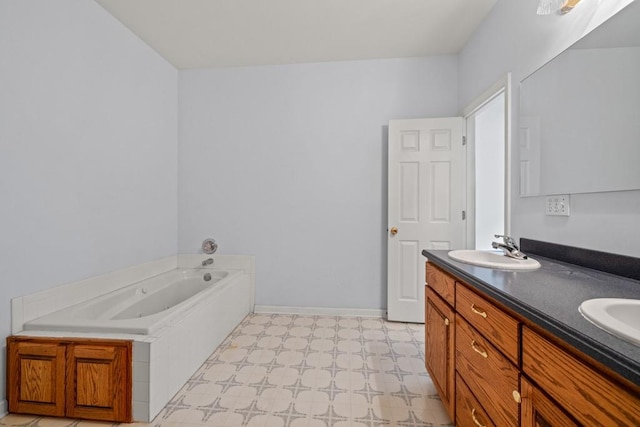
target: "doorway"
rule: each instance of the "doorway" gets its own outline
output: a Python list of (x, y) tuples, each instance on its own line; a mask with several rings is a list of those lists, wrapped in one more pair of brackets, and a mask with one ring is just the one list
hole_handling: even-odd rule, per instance
[(483, 250), (490, 249), (496, 234), (509, 234), (510, 228), (510, 157), (509, 153), (510, 129), (510, 107), (509, 90), (510, 76), (507, 75), (481, 96), (464, 111), (467, 135), (466, 166), (467, 195), (466, 248)]

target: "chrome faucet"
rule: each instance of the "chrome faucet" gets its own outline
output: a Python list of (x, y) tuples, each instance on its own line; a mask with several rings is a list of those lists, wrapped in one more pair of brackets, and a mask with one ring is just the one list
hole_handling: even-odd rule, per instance
[(506, 256), (516, 259), (520, 260), (524, 260), (528, 258), (525, 254), (520, 251), (518, 246), (513, 238), (509, 236), (503, 235), (494, 235), (494, 237), (503, 239), (503, 243), (496, 242), (492, 242), (492, 247), (495, 249), (499, 249), (503, 250)]
[(204, 267), (208, 265), (212, 265), (214, 262), (213, 258), (209, 258), (203, 261), (202, 262), (202, 266)]

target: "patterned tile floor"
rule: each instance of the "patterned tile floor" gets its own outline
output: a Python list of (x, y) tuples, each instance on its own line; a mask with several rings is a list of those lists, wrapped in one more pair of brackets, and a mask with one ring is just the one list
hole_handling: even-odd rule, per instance
[[(424, 326), (389, 322), (380, 319), (316, 316), (255, 314), (247, 317), (219, 347), (150, 424), (137, 423), (133, 426), (259, 426), (263, 427), (386, 426), (452, 426), (424, 367)], [(118, 425), (73, 420), (9, 415), (0, 421), (0, 425), (37, 427), (62, 426), (84, 427)]]

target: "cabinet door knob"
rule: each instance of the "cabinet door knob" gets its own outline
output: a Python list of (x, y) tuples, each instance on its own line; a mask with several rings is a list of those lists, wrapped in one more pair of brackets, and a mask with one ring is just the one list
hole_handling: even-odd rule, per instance
[(447, 327), (450, 323), (450, 322), (448, 318), (446, 318), (444, 319), (444, 323)]
[(396, 235), (398, 232), (398, 228), (396, 227), (391, 227), (389, 231), (392, 236)]
[(477, 344), (475, 340), (472, 340), (471, 345), (474, 351), (481, 355), (483, 358), (487, 358), (488, 356), (487, 352), (480, 348)]
[(478, 420), (476, 416), (476, 412), (475, 408), (472, 408), (471, 414), (473, 422), (474, 422), (476, 426), (481, 427), (487, 427)]
[(520, 393), (516, 390), (515, 389), (512, 393), (513, 398), (516, 403), (521, 403), (522, 398), (521, 397)]
[(472, 303), (470, 308), (472, 312), (484, 318), (487, 318), (487, 313), (476, 308), (475, 306), (476, 305)]

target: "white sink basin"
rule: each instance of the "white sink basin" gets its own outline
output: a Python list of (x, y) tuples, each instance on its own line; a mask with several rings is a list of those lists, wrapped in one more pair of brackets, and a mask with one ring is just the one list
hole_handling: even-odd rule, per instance
[(519, 260), (508, 257), (504, 255), (503, 251), (462, 250), (449, 251), (448, 256), (454, 260), (473, 265), (498, 269), (511, 270), (533, 270), (540, 267), (540, 263), (534, 259), (528, 258), (524, 260)]
[(583, 301), (579, 308), (580, 313), (588, 320), (602, 329), (610, 333), (635, 344), (640, 345), (640, 300), (634, 299), (604, 298), (599, 298)]

